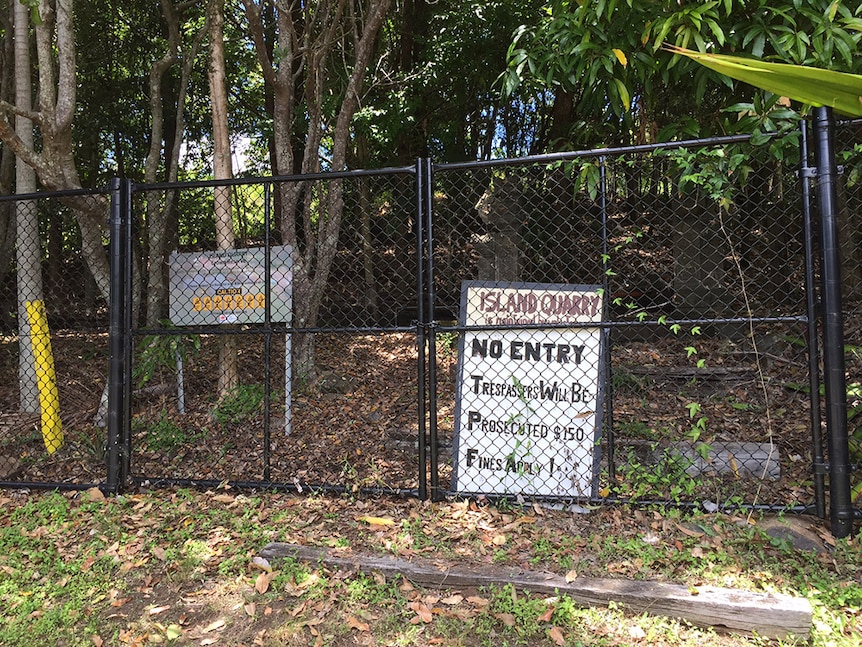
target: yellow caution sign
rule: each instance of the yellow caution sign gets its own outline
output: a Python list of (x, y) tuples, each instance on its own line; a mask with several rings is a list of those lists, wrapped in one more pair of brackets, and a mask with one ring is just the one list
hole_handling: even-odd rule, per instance
[(34, 359), (41, 410), (41, 429), (45, 446), (49, 454), (54, 453), (63, 443), (63, 433), (60, 415), (59, 399), (50, 337), (44, 303), (40, 301), (29, 301), (26, 305), (30, 329), (30, 336)]

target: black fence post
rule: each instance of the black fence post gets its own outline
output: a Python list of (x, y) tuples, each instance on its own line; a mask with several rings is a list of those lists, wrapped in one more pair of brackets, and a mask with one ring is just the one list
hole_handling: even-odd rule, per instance
[(107, 455), (107, 480), (106, 487), (109, 493), (117, 494), (121, 487), (121, 451), (120, 444), (125, 435), (124, 430), (126, 333), (125, 329), (126, 313), (126, 270), (125, 255), (126, 221), (125, 214), (126, 202), (123, 181), (117, 178), (112, 178), (110, 186), (111, 191), (109, 228), (110, 270), (109, 324), (109, 350), (110, 354), (108, 376)]
[(812, 433), (812, 466), (814, 485), (816, 516), (826, 518), (826, 505), (825, 484), (826, 464), (823, 451), (822, 422), (820, 403), (820, 354), (818, 330), (818, 308), (816, 284), (816, 241), (815, 224), (812, 217), (809, 178), (816, 177), (816, 169), (809, 167), (810, 151), (809, 147), (807, 122), (803, 120), (800, 124), (800, 180), (804, 236), (806, 306), (807, 320), (806, 330), (809, 374), (810, 408), (809, 416)]
[(848, 440), (846, 387), (843, 328), (840, 252), (838, 231), (836, 177), (837, 173), (834, 145), (834, 119), (831, 108), (821, 107), (814, 110), (815, 163), (817, 167), (817, 197), (820, 215), (822, 258), (822, 322), (824, 378), (828, 440), (830, 512), (832, 532), (835, 537), (846, 537), (851, 533), (854, 514), (851, 500), (849, 447)]

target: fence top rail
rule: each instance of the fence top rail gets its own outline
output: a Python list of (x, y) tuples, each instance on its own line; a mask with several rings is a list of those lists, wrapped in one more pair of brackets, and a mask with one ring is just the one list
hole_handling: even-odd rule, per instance
[(645, 153), (668, 149), (693, 148), (747, 142), (751, 140), (751, 135), (734, 135), (678, 141), (616, 147), (597, 148), (512, 158), (436, 164), (434, 170), (456, 170), (476, 168), (484, 168), (496, 166), (521, 166), (569, 161), (580, 158), (592, 158), (637, 153)]
[(133, 183), (132, 188), (133, 192), (139, 192), (155, 190), (206, 188), (224, 186), (253, 185), (322, 180), (331, 180), (361, 177), (395, 175), (415, 175), (416, 171), (415, 165), (399, 167), (386, 167), (378, 169), (360, 169), (289, 175), (244, 177), (216, 180), (207, 180), (180, 182)]
[(86, 188), (70, 189), (54, 191), (44, 191), (22, 194), (0, 195), (0, 202), (12, 202), (26, 200), (32, 200), (81, 196), (108, 195), (111, 190), (105, 186), (100, 188)]

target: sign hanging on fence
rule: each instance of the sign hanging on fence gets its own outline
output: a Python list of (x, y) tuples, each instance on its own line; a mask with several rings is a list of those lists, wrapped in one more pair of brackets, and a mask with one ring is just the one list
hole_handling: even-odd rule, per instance
[[(228, 324), (263, 323), (267, 306), (265, 248), (260, 247), (207, 252), (172, 253), (170, 257), (170, 320), (176, 326), (198, 326)], [(269, 300), (271, 322), (290, 323), (292, 314), (292, 248), (288, 246), (270, 247)]]
[[(591, 286), (465, 281), (461, 289), (461, 325), (469, 328), (462, 333), (459, 354), (455, 430), (455, 454), (452, 490), (462, 493), (511, 494), (587, 497), (595, 493), (598, 457), (596, 446), (600, 425), (600, 404), (604, 376), (601, 344), (602, 296), (599, 286)], [(538, 325), (580, 324), (572, 328), (542, 328)], [(472, 327), (513, 326), (505, 329), (468, 329)]]

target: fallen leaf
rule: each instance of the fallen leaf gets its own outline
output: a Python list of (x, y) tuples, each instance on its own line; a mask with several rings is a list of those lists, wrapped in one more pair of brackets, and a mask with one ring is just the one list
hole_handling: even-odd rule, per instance
[(259, 556), (255, 556), (252, 560), (251, 567), (256, 568), (269, 573), (273, 570), (268, 560), (264, 558)]
[(268, 591), (273, 575), (272, 573), (262, 572), (257, 577), (255, 581), (255, 589), (260, 595), (264, 594)]
[(174, 640), (178, 638), (182, 635), (182, 629), (179, 625), (175, 624), (170, 624), (165, 630), (166, 636), (169, 641)]
[(166, 611), (170, 609), (170, 605), (165, 605), (161, 606), (151, 607), (148, 612), (150, 616), (157, 615)]
[(629, 633), (630, 637), (636, 640), (642, 640), (646, 637), (646, 633), (643, 628), (638, 625), (636, 625), (629, 628)]
[(561, 647), (565, 646), (565, 638), (560, 627), (555, 626), (548, 630), (548, 635), (555, 643)]
[(155, 557), (161, 561), (166, 561), (166, 553), (165, 549), (159, 546), (155, 546), (152, 548), (152, 552)]
[(361, 632), (369, 631), (369, 625), (363, 622), (352, 616), (347, 617), (347, 623), (351, 628), (356, 629)]
[(213, 497), (214, 501), (227, 504), (231, 504), (235, 502), (235, 497), (231, 495), (227, 494), (221, 494)]
[(103, 647), (104, 642), (102, 638), (100, 636), (96, 635), (92, 635), (91, 638), (92, 643), (97, 647)]
[(705, 533), (691, 529), (681, 524), (675, 524), (676, 528), (684, 534), (688, 536), (697, 538), (702, 537)]
[[(431, 610), (424, 604), (420, 602), (413, 602), (409, 604), (409, 608), (414, 611), (417, 615), (418, 620), (424, 623), (428, 623), (432, 622), (433, 618)], [(417, 625), (416, 618), (410, 622)]]
[(248, 603), (244, 605), (244, 610), (247, 615), (251, 617), (254, 617), (256, 613), (256, 605), (253, 603)]
[(390, 518), (379, 517), (373, 516), (363, 516), (355, 518), (358, 521), (367, 523), (371, 525), (390, 526), (395, 524), (394, 520)]
[(577, 579), (578, 575), (577, 571), (574, 569), (568, 571), (565, 575), (565, 580), (567, 583), (571, 583)]
[(227, 621), (223, 618), (220, 618), (201, 630), (201, 633), (207, 633), (218, 630), (223, 629)]
[(85, 496), (87, 501), (94, 502), (102, 502), (106, 501), (106, 497), (98, 487), (93, 487), (85, 491)]
[(462, 595), (456, 594), (441, 599), (440, 602), (446, 605), (453, 606), (457, 605), (464, 601), (464, 597)]
[(503, 622), (507, 626), (511, 628), (516, 627), (516, 619), (513, 614), (505, 613), (498, 613), (493, 616)]
[(476, 607), (483, 608), (489, 606), (490, 602), (488, 599), (477, 596), (469, 596), (466, 600)]
[(547, 611), (540, 616), (536, 619), (540, 622), (550, 622), (553, 615), (556, 609), (556, 606), (551, 606), (546, 610)]

